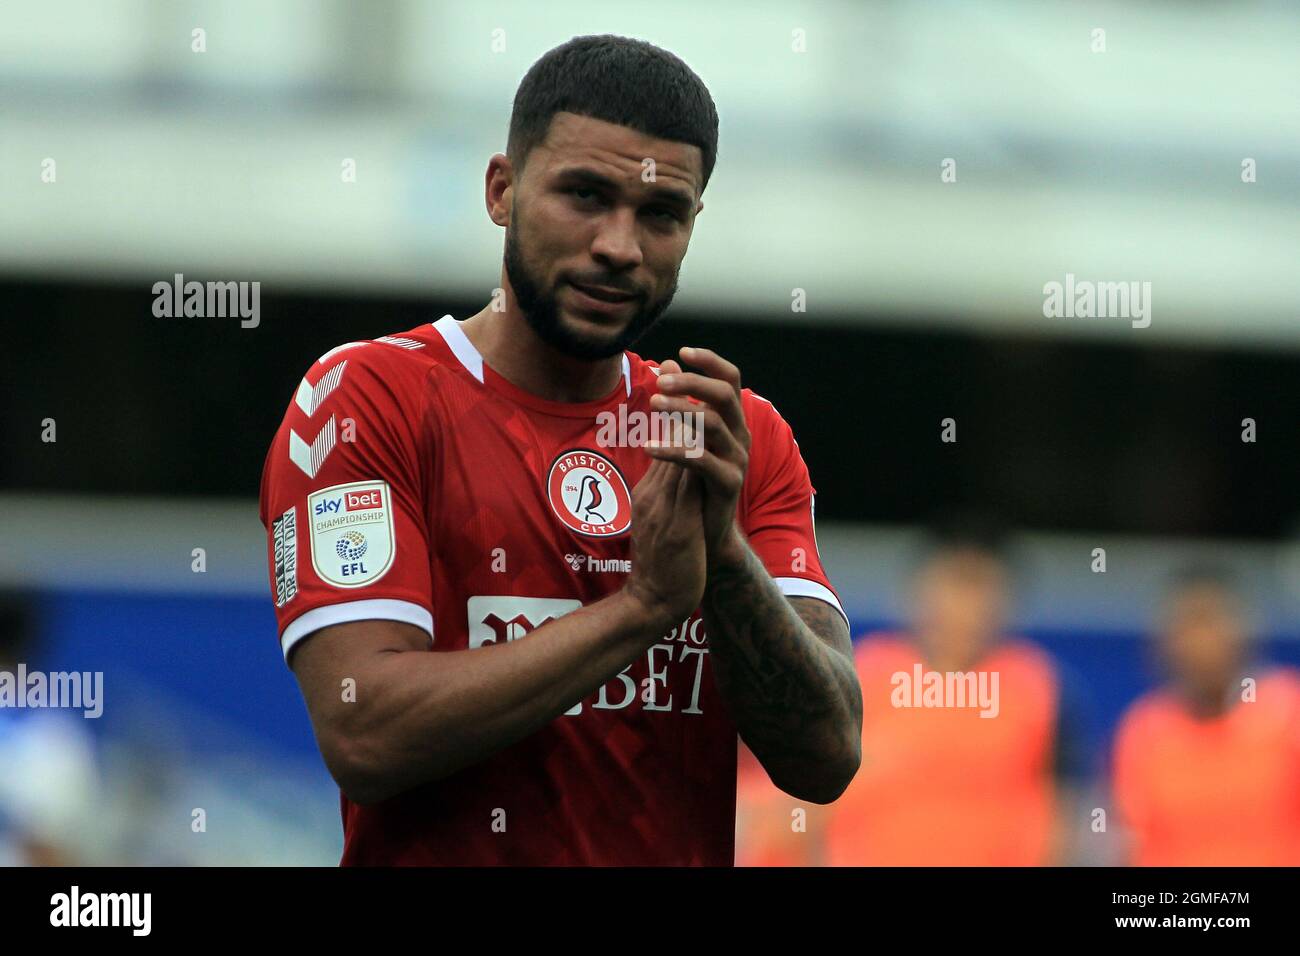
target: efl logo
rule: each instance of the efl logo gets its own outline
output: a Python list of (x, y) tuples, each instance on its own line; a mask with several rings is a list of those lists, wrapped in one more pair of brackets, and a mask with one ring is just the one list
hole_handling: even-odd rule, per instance
[(365, 481), (330, 487), (308, 497), (308, 508), (311, 515), (311, 546), (313, 567), (320, 578), (327, 583), (346, 588), (362, 587), (378, 581), (391, 567), (395, 556), (396, 546), (391, 509), (386, 506), (391, 491), (384, 481)]
[(548, 498), (556, 516), (573, 531), (591, 537), (612, 537), (626, 532), (630, 526), (632, 513), (631, 498), (627, 483), (615, 465), (603, 455), (586, 449), (576, 449), (560, 453), (552, 464), (546, 482)]

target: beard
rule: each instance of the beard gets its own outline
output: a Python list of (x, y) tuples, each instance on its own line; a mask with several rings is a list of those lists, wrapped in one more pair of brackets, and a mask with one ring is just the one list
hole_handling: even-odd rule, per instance
[(529, 266), (518, 239), (519, 222), (517, 206), (512, 206), (512, 219), (506, 235), (504, 265), (519, 308), (532, 330), (542, 341), (564, 355), (583, 360), (599, 360), (620, 354), (636, 342), (658, 322), (674, 297), (678, 286), (676, 269), (667, 293), (655, 299), (647, 299), (640, 304), (622, 329), (615, 334), (602, 336), (581, 332), (568, 325), (561, 317), (557, 297), (560, 283), (544, 288), (540, 277)]

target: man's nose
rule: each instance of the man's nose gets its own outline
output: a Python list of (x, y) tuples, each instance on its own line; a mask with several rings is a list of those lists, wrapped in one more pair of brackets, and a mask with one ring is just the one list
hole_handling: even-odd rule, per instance
[(611, 269), (625, 271), (638, 266), (642, 260), (636, 225), (635, 210), (619, 207), (603, 218), (591, 247), (592, 256), (604, 262)]

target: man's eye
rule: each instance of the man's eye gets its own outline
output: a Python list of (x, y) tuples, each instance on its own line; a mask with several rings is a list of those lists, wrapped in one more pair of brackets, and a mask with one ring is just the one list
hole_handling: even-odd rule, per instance
[(597, 198), (597, 193), (592, 189), (584, 187), (573, 187), (569, 189), (570, 194), (583, 201)]
[(651, 210), (652, 215), (665, 221), (676, 221), (679, 217), (675, 211), (666, 207), (660, 207)]

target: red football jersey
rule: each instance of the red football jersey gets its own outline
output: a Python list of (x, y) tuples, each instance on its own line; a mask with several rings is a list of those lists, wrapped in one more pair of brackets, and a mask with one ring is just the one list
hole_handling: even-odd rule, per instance
[[(658, 367), (627, 351), (619, 385), (602, 400), (574, 404), (545, 400), (514, 386), (488, 366), (452, 316), (402, 334), (340, 346), (323, 356), (304, 377), (268, 453), (261, 488), (261, 518), (269, 533), (270, 578), (284, 654), (321, 627), (349, 621), (390, 618), (428, 630), (431, 652), (460, 651), (519, 638), (546, 622), (620, 589), (630, 569), (631, 490), (652, 462), (643, 449), (610, 442), (611, 429), (649, 412)], [(708, 641), (699, 607), (633, 664), (540, 731), (470, 767), (377, 804), (362, 806), (342, 797), (344, 864), (733, 865), (737, 733), (711, 674)], [(821, 566), (814, 535), (814, 490), (790, 428), (767, 401), (745, 389), (742, 406), (754, 441), (737, 516), (751, 546), (786, 595), (819, 597), (844, 612)]]

